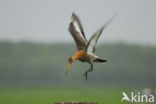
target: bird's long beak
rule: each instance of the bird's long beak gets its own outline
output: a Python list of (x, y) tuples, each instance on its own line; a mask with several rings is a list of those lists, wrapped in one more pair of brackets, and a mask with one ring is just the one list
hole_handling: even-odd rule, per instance
[(76, 60), (78, 60), (73, 56), (69, 58), (68, 62), (69, 62), (66, 73), (67, 74), (70, 68), (72, 63)]
[(64, 73), (67, 75), (72, 63), (69, 63), (67, 69), (68, 70)]
[(68, 72), (70, 68), (72, 63), (70, 62), (68, 65), (67, 70)]

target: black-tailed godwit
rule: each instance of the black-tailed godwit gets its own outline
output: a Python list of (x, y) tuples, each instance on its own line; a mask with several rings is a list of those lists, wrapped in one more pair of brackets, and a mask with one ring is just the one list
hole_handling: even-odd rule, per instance
[(72, 14), (71, 21), (69, 27), (69, 31), (73, 38), (74, 38), (77, 48), (77, 50), (73, 56), (69, 58), (69, 64), (67, 68), (67, 72), (68, 72), (71, 65), (74, 61), (79, 60), (82, 62), (87, 62), (89, 63), (91, 67), (84, 73), (86, 80), (88, 80), (87, 76), (88, 72), (94, 71), (93, 70), (93, 63), (96, 62), (101, 62), (99, 63), (107, 62), (107, 60), (102, 59), (95, 55), (96, 45), (97, 41), (103, 30), (110, 22), (113, 18), (114, 16), (110, 19), (99, 29), (93, 34), (89, 41), (87, 41), (87, 40), (84, 33), (82, 26), (78, 17), (73, 12)]

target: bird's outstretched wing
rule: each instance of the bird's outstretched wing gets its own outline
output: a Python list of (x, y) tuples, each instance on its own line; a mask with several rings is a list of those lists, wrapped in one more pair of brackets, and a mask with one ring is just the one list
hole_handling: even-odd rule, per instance
[(111, 22), (115, 15), (113, 15), (104, 25), (93, 34), (89, 41), (87, 45), (87, 52), (91, 53), (95, 53), (96, 45), (98, 39), (105, 27), (106, 28), (107, 27), (110, 22)]
[(79, 50), (81, 50), (86, 49), (87, 45), (87, 42), (83, 29), (79, 19), (78, 18), (73, 12), (72, 14), (71, 21), (69, 27), (69, 31), (74, 39), (76, 43), (78, 51)]

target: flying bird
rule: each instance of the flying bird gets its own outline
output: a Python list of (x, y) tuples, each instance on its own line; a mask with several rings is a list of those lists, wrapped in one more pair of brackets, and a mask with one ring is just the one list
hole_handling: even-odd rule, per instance
[(77, 48), (77, 50), (73, 56), (68, 59), (69, 65), (68, 65), (66, 73), (68, 72), (70, 68), (72, 63), (77, 60), (81, 61), (82, 62), (88, 62), (90, 64), (90, 68), (84, 73), (86, 80), (88, 80), (88, 76), (87, 78), (88, 72), (94, 71), (93, 70), (93, 63), (95, 62), (99, 62), (101, 63), (106, 62), (108, 61), (101, 58), (96, 55), (95, 54), (96, 47), (97, 41), (99, 38), (102, 32), (110, 22), (113, 18), (114, 16), (110, 19), (99, 29), (93, 34), (89, 41), (88, 42), (85, 36), (85, 32), (84, 34), (83, 28), (80, 21), (78, 17), (75, 13), (72, 13), (71, 20), (69, 25), (69, 29), (68, 29), (71, 35), (75, 41)]

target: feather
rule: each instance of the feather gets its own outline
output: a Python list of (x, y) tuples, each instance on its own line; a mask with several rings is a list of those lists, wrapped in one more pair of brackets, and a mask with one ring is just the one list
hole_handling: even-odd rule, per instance
[(83, 31), (83, 29), (81, 25), (80, 21), (77, 16), (73, 13), (71, 19), (71, 21), (69, 27), (69, 31), (74, 39), (76, 43), (78, 51), (79, 50), (81, 50), (86, 49), (87, 43), (87, 41), (85, 35)]
[(87, 45), (87, 52), (94, 53), (95, 53), (97, 41), (100, 36), (102, 32), (108, 25), (112, 20), (116, 14), (112, 16), (104, 25), (93, 34), (89, 41)]

